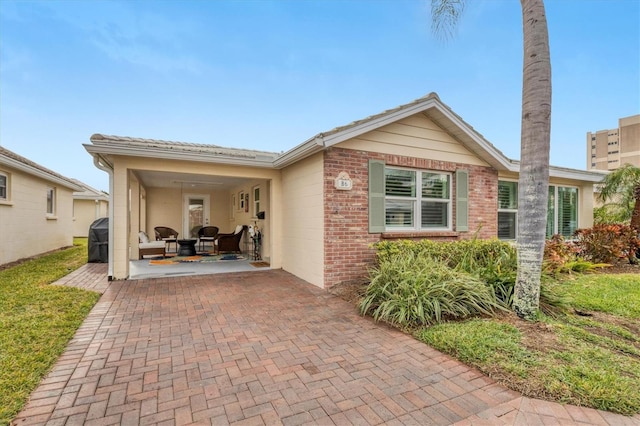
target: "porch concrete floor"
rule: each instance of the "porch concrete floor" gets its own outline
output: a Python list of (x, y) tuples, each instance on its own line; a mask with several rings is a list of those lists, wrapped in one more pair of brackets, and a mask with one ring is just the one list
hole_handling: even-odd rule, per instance
[(601, 411), (526, 398), (499, 385), (484, 375), (398, 331), (359, 316), (353, 306), (281, 270), (276, 270), (107, 282), (105, 264), (89, 264), (59, 282), (64, 285), (85, 286), (104, 293), (48, 376), (43, 380), (13, 424), (19, 425), (200, 424), (287, 425), (310, 424), (328, 425), (337, 424), (493, 425), (498, 424), (627, 425), (640, 424), (640, 416), (630, 418)]
[(171, 277), (194, 275), (202, 275), (226, 273), (259, 271), (261, 269), (268, 269), (268, 267), (258, 267), (250, 265), (253, 261), (247, 255), (243, 254), (246, 259), (242, 260), (209, 262), (197, 263), (185, 263), (161, 265), (151, 265), (150, 259), (146, 258), (141, 260), (132, 260), (129, 264), (129, 279), (134, 280), (141, 279)]

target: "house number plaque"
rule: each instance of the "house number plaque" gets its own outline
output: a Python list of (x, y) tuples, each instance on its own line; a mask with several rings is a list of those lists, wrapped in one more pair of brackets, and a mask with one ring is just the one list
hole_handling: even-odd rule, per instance
[(352, 188), (352, 181), (348, 173), (343, 171), (339, 173), (334, 182), (335, 188), (339, 190), (351, 190)]

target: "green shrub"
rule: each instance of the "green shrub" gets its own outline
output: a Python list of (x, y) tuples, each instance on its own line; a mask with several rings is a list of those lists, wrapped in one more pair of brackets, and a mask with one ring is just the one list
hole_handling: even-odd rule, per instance
[(491, 287), (499, 301), (506, 306), (511, 306), (517, 270), (517, 257), (515, 247), (510, 243), (494, 239), (486, 240), (474, 239), (467, 240), (444, 242), (438, 242), (430, 240), (412, 241), (407, 240), (393, 241), (384, 241), (376, 244), (378, 262), (382, 263), (400, 257), (412, 254), (419, 257), (425, 256), (440, 262), (457, 271), (473, 275), (480, 279)]
[(491, 315), (501, 307), (494, 294), (485, 283), (470, 274), (455, 270), (427, 255), (408, 250), (391, 256), (387, 251), (375, 269), (371, 271), (371, 281), (359, 306), (362, 314), (370, 314), (377, 320), (381, 320), (401, 326), (409, 326), (433, 324), (449, 318), (464, 318), (475, 315)]
[(628, 258), (631, 262), (635, 261), (635, 254), (640, 245), (637, 232), (628, 225), (618, 224), (600, 224), (588, 229), (580, 229), (576, 231), (576, 244), (580, 251), (580, 254), (586, 259), (598, 263), (611, 263), (619, 259)]
[[(375, 245), (379, 266), (388, 262), (398, 262), (408, 256), (426, 257), (441, 263), (458, 272), (471, 275), (492, 289), (498, 302), (503, 306), (512, 307), (514, 290), (517, 274), (517, 254), (515, 246), (511, 243), (494, 239), (484, 240), (474, 239), (448, 242), (438, 242), (430, 240), (412, 241), (406, 240), (382, 241)], [(579, 271), (590, 270), (599, 266), (575, 256), (576, 250), (559, 236), (550, 242), (545, 255), (546, 270), (541, 287), (540, 305), (543, 312), (550, 313), (563, 312), (566, 308), (566, 301), (556, 294), (555, 288), (549, 285), (553, 276), (560, 272)], [(546, 262), (551, 256), (556, 256), (551, 262)], [(554, 267), (549, 266), (554, 262)]]

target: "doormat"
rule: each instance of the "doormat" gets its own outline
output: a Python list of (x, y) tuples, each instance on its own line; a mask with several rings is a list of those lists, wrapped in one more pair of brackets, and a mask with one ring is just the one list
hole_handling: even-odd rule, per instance
[(271, 263), (263, 261), (258, 261), (260, 262), (250, 262), (251, 265), (255, 267), (269, 267)]
[(247, 260), (244, 256), (233, 254), (225, 254), (223, 255), (207, 255), (185, 256), (175, 256), (170, 258), (162, 259), (151, 259), (149, 263), (151, 265), (166, 265), (184, 263), (205, 263), (223, 261), (234, 261)]

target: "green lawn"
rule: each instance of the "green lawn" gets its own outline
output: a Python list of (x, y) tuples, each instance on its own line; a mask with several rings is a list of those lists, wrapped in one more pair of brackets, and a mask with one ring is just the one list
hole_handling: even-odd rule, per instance
[(19, 411), (33, 390), (47, 373), (64, 350), (68, 342), (98, 299), (100, 294), (68, 287), (48, 285), (87, 263), (87, 238), (74, 239), (74, 247), (46, 255), (0, 271), (0, 424), (8, 424)]
[(559, 283), (558, 288), (582, 315), (572, 313), (554, 318), (543, 316), (538, 323), (523, 322), (510, 315), (494, 319), (475, 319), (463, 322), (452, 322), (421, 329), (415, 333), (417, 338), (479, 369), (510, 387), (530, 396), (590, 407), (629, 415), (640, 413), (640, 304), (640, 274), (588, 274), (573, 280)]

